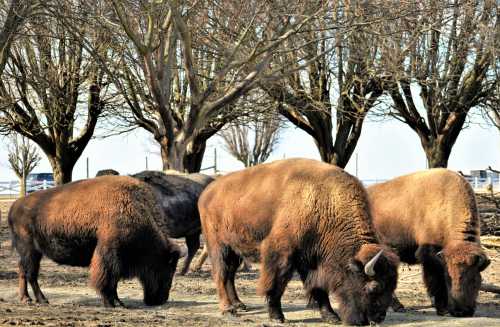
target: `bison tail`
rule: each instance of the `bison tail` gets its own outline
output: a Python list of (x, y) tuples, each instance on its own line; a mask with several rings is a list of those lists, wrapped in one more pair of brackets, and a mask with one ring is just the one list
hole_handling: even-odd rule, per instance
[(16, 235), (14, 231), (13, 224), (10, 213), (9, 211), (8, 220), (9, 230), (11, 239), (11, 243), (10, 256), (12, 256), (14, 251), (15, 248), (16, 250), (17, 244), (17, 239)]

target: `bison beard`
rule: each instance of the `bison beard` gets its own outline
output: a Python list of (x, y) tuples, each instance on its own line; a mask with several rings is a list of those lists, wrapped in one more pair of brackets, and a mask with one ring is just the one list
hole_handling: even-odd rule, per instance
[(235, 273), (243, 257), (261, 262), (261, 270), (258, 286), (258, 293), (265, 296), (268, 304), (269, 316), (272, 320), (285, 321), (281, 306), (281, 297), (294, 271), (298, 272), (309, 297), (318, 303), (322, 318), (326, 321), (337, 322), (339, 318), (330, 305), (328, 296), (331, 291), (339, 301), (339, 313), (344, 323), (358, 325), (383, 321), (397, 282), (398, 257), (391, 251), (377, 244), (367, 207), (367, 196), (360, 183), (341, 169), (327, 164), (305, 159), (292, 159), (261, 165), (221, 177), (208, 186), (200, 197), (199, 206), (201, 221), (212, 265), (212, 274), (218, 290), (220, 310), (224, 313), (234, 314), (245, 306), (239, 298), (234, 285)]
[(101, 296), (105, 306), (123, 305), (117, 294), (117, 285), (120, 279), (138, 277), (144, 289), (144, 301), (146, 305), (159, 305), (167, 302), (172, 280), (180, 253), (178, 247), (162, 236), (154, 220), (161, 215), (149, 186), (133, 178), (109, 176), (67, 184), (59, 187), (37, 192), (18, 200), (13, 204), (9, 213), (9, 226), (11, 231), (13, 246), (20, 255), (19, 268), (19, 291), (22, 302), (31, 302), (27, 288), (27, 282), (31, 284), (37, 303), (48, 303), (37, 282), (41, 257), (45, 255), (60, 264), (76, 266), (90, 266), (90, 283)]
[[(489, 265), (489, 260), (481, 248), (479, 235), (480, 225), (474, 192), (467, 181), (459, 175), (446, 169), (432, 169), (396, 178), (387, 182), (371, 186), (368, 190), (374, 224), (381, 241), (397, 251), (402, 261), (411, 264), (420, 263), (423, 268), (423, 278), (429, 295), (438, 314), (443, 315), (449, 312), (455, 317), (473, 316), (476, 306), (476, 301), (481, 283), (480, 273)], [(404, 308), (394, 296), (395, 305), (399, 303), (399, 310)]]

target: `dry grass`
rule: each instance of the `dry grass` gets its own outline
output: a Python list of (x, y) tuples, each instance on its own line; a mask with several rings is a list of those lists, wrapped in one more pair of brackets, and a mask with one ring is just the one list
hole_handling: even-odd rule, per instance
[[(43, 259), (40, 283), (51, 305), (25, 305), (18, 303), (17, 294), (16, 254), (11, 254), (7, 228), (4, 219), (0, 225), (0, 301), (0, 325), (89, 326), (271, 326), (268, 321), (263, 299), (255, 295), (255, 286), (258, 275), (256, 270), (238, 275), (238, 289), (241, 297), (249, 306), (250, 310), (237, 318), (222, 317), (218, 312), (216, 292), (209, 272), (210, 264), (206, 263), (202, 272), (181, 277), (176, 277), (169, 302), (165, 305), (153, 308), (144, 307), (142, 303), (142, 291), (137, 281), (125, 281), (120, 283), (118, 291), (120, 297), (132, 309), (106, 309), (102, 307), (95, 293), (87, 284), (87, 269), (62, 266)], [(500, 299), (489, 293), (480, 293), (477, 317), (464, 319), (437, 316), (430, 307), (430, 302), (423, 288), (418, 267), (402, 266), (397, 294), (409, 310), (406, 314), (389, 312), (384, 325), (425, 326), (500, 326)], [(327, 326), (320, 321), (318, 312), (305, 309), (305, 302), (300, 282), (295, 278), (290, 284), (283, 299), (283, 307), (288, 321), (287, 326)], [(487, 249), (488, 254), (492, 259), (492, 263), (484, 275), (486, 282), (500, 285), (500, 255), (497, 250)]]

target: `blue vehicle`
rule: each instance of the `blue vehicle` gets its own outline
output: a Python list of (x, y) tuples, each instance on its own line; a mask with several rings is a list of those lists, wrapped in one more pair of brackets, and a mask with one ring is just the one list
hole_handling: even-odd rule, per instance
[(54, 180), (53, 174), (51, 173), (32, 173), (27, 176), (26, 183), (26, 191), (27, 193), (31, 193), (40, 190), (47, 189), (54, 186), (55, 185)]

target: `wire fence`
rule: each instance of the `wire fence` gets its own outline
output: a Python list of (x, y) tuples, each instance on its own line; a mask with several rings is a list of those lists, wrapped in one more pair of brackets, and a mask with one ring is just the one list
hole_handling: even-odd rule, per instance
[[(500, 179), (488, 177), (489, 178), (470, 177), (468, 176), (464, 178), (470, 183), (474, 190), (479, 192), (483, 191), (487, 191), (491, 190), (500, 192)], [(0, 195), (4, 195), (16, 196), (20, 194), (20, 185), (19, 181), (10, 181), (4, 182), (0, 181)], [(54, 186), (54, 182), (45, 180), (43, 181), (27, 181), (26, 190), (27, 193), (31, 193), (40, 190), (47, 189)], [(362, 182), (365, 186), (369, 186), (375, 184), (387, 181), (387, 179), (363, 179)]]
[[(0, 181), (0, 195), (5, 195), (16, 196), (20, 194), (21, 190), (21, 186), (19, 181), (10, 181), (4, 182)], [(42, 180), (44, 181), (26, 181), (26, 192), (31, 193), (40, 190), (47, 189), (55, 185), (53, 181)]]
[[(463, 177), (470, 183), (473, 189), (477, 192), (486, 191), (491, 190), (500, 192), (500, 179), (490, 177), (484, 178), (468, 176)], [(375, 184), (387, 181), (389, 179), (363, 179), (362, 182), (365, 186), (369, 186)]]

